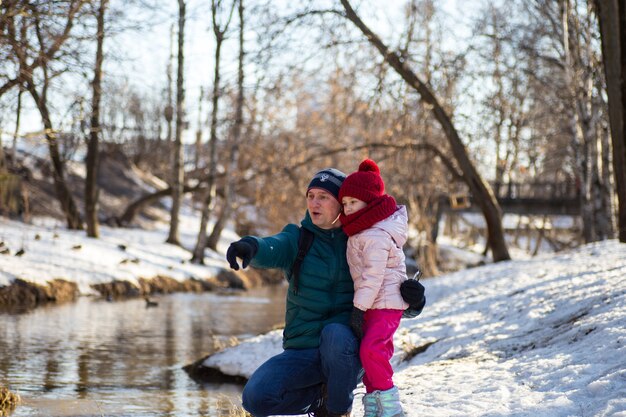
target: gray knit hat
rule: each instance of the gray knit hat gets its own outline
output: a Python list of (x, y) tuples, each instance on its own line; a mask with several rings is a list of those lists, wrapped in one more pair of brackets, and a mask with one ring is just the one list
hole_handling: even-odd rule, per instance
[(327, 191), (335, 197), (335, 199), (338, 199), (339, 191), (341, 185), (346, 177), (346, 174), (334, 168), (326, 168), (316, 173), (310, 182), (307, 188), (307, 193), (312, 188), (319, 188)]

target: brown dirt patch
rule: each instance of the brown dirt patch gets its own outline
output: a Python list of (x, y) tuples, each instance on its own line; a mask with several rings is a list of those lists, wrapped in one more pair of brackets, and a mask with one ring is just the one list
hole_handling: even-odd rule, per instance
[(138, 278), (138, 285), (127, 281), (115, 281), (107, 283), (97, 284), (90, 286), (97, 291), (102, 297), (110, 300), (136, 297), (154, 294), (169, 294), (179, 292), (198, 292), (213, 291), (219, 288), (225, 288), (229, 286), (216, 280), (218, 279), (209, 279), (203, 280), (192, 278), (182, 281), (166, 276), (158, 276), (151, 278)]
[(170, 277), (164, 276), (157, 276), (150, 279), (141, 278), (138, 280), (142, 294), (146, 295), (151, 294), (167, 294), (177, 292), (195, 292), (214, 291), (218, 286), (214, 280), (201, 280), (193, 278), (183, 281), (178, 281)]
[(45, 286), (37, 284), (20, 279), (16, 279), (11, 285), (0, 288), (0, 308), (9, 310), (18, 309), (31, 309), (41, 305), (53, 302), (60, 303), (75, 300), (78, 295), (78, 289), (76, 284), (62, 279), (56, 279), (50, 282)]
[(99, 293), (102, 297), (110, 300), (114, 299), (118, 299), (132, 297), (137, 297), (141, 295), (141, 290), (134, 284), (128, 281), (112, 281), (112, 282), (97, 284), (92, 284), (91, 287)]

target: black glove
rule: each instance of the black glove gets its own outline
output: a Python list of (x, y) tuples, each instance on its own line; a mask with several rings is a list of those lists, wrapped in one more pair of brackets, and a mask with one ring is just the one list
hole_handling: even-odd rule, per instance
[(356, 337), (360, 340), (363, 338), (363, 334), (364, 316), (365, 312), (356, 307), (353, 307), (350, 320), (350, 326)]
[(412, 305), (409, 306), (403, 313), (402, 318), (414, 318), (418, 316), (422, 311), (425, 305), (426, 301), (426, 297), (424, 296), (423, 295), (422, 302)]
[(231, 243), (227, 251), (226, 256), (228, 262), (231, 268), (235, 270), (239, 270), (239, 266), (236, 258), (238, 257), (242, 259), (242, 269), (247, 267), (252, 259), (255, 255), (258, 249), (258, 244), (252, 237), (244, 237), (238, 241)]
[[(405, 302), (409, 303), (409, 307), (405, 310), (402, 316), (404, 318), (413, 318), (418, 316), (422, 311), (426, 303), (425, 292), (425, 287), (420, 283), (418, 279), (407, 279), (401, 284), (400, 289), (401, 295)], [(419, 276), (419, 272), (415, 275)]]
[(412, 306), (423, 305), (425, 302), (424, 298), (425, 294), (425, 288), (418, 280), (414, 279), (406, 279), (400, 286), (400, 291), (401, 295), (405, 302)]

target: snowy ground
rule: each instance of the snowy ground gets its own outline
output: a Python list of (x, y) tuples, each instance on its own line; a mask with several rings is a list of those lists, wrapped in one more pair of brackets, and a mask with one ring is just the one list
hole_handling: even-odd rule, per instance
[[(395, 383), (400, 389), (403, 406), (408, 416), (526, 416), (530, 417), (603, 416), (626, 417), (626, 245), (609, 241), (586, 246), (573, 252), (485, 266), (426, 281), (428, 304), (420, 317), (403, 321), (395, 337), (396, 352), (393, 361), (396, 370)], [(280, 331), (273, 331), (206, 359), (205, 366), (217, 366), (227, 373), (248, 376), (265, 359), (280, 351)], [(362, 416), (361, 397), (365, 390), (358, 386), (352, 417)]]
[[(206, 251), (205, 266), (189, 263), (190, 251), (194, 247), (198, 226), (194, 216), (181, 215), (181, 241), (186, 249), (165, 243), (168, 232), (167, 224), (154, 222), (154, 230), (113, 228), (101, 226), (101, 237), (97, 239), (87, 238), (85, 231), (67, 231), (59, 221), (35, 219), (32, 225), (0, 218), (0, 286), (9, 285), (16, 277), (42, 285), (55, 278), (62, 278), (77, 283), (81, 294), (94, 294), (90, 285), (121, 280), (136, 283), (138, 278), (150, 278), (160, 275), (182, 280), (194, 277), (200, 279), (214, 277), (221, 268), (229, 268), (224, 256), (211, 251)], [(223, 252), (229, 243), (238, 237), (229, 230), (225, 230), (218, 248)], [(18, 257), (20, 250), (25, 252)]]

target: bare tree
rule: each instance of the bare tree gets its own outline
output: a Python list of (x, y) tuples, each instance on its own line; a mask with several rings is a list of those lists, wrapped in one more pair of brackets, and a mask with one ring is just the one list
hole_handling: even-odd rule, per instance
[(377, 48), (384, 58), (405, 81), (419, 93), (423, 101), (431, 106), (435, 118), (440, 124), (445, 133), (456, 160), (464, 175), (465, 181), (482, 210), (486, 220), (488, 232), (487, 241), (492, 252), (494, 261), (501, 261), (510, 259), (504, 236), (501, 217), (502, 213), (491, 187), (484, 181), (474, 166), (460, 137), (450, 117), (440, 104), (437, 98), (433, 93), (405, 63), (397, 52), (391, 51), (374, 32), (369, 29), (355, 12), (347, 0), (341, 0), (347, 17), (366, 37), (370, 43)]
[[(493, 80), (494, 91), (486, 95), (481, 104), (486, 110), (485, 114), (480, 114), (483, 120), (481, 124), (484, 128), (482, 135), (493, 140), (495, 145), (494, 182), (494, 189), (496, 196), (500, 196), (501, 187), (505, 181), (516, 181), (515, 175), (521, 149), (520, 140), (520, 131), (524, 126), (524, 121), (528, 118), (524, 109), (526, 95), (521, 92), (524, 88), (524, 80), (516, 66), (510, 64), (511, 58), (507, 51), (507, 21), (504, 11), (489, 4), (485, 18), (478, 21), (477, 38), (487, 37), (487, 42), (483, 45), (475, 47), (483, 62), (490, 64), (489, 70), (485, 71), (484, 67), (475, 62), (473, 69), (480, 74), (485, 73), (487, 77)], [(480, 75), (478, 75), (475, 82), (480, 82)]]
[(216, 250), (222, 232), (225, 226), (226, 222), (232, 214), (232, 207), (235, 196), (235, 173), (237, 169), (237, 163), (239, 155), (239, 145), (243, 123), (244, 91), (244, 59), (245, 55), (244, 46), (244, 7), (243, 0), (238, 0), (239, 32), (239, 48), (238, 65), (237, 94), (235, 106), (235, 118), (230, 141), (230, 149), (229, 162), (226, 168), (226, 178), (225, 178), (222, 207), (220, 214), (207, 241), (207, 247)]
[(220, 71), (221, 59), (221, 48), (231, 21), (235, 7), (236, 1), (232, 1), (226, 20), (223, 25), (218, 22), (220, 12), (222, 8), (222, 0), (212, 0), (211, 6), (213, 32), (216, 40), (215, 63), (212, 98), (212, 107), (209, 144), (209, 165), (208, 176), (206, 180), (207, 186), (206, 194), (202, 205), (200, 227), (195, 247), (193, 251), (192, 262), (202, 264), (207, 240), (206, 233), (215, 193), (215, 175), (217, 171), (217, 133), (219, 100), (221, 96), (220, 89), (221, 75)]
[[(612, 235), (611, 193), (606, 161), (609, 156), (605, 133), (606, 107), (603, 98), (603, 79), (599, 76), (597, 38), (593, 16), (585, 7), (585, 2), (569, 1), (534, 0), (530, 1), (508, 2), (498, 7), (490, 4), (477, 24), (478, 36), (473, 38), (475, 55), (473, 70), (477, 79), (490, 81), (494, 91), (489, 94), (489, 87), (480, 92), (481, 97), (487, 96), (477, 107), (486, 128), (483, 136), (494, 142), (497, 159), (496, 170), (496, 188), (501, 181), (527, 182), (528, 191), (538, 180), (552, 188), (542, 190), (544, 198), (573, 197), (579, 198), (583, 222), (582, 234), (586, 241), (602, 240)], [(508, 191), (495, 189), (497, 196), (501, 197)], [(486, 48), (482, 38), (487, 38)]]
[(184, 107), (185, 101), (184, 72), (184, 43), (186, 11), (186, 7), (185, 0), (178, 0), (179, 8), (178, 31), (178, 54), (176, 112), (176, 127), (173, 151), (172, 154), (173, 159), (172, 164), (172, 205), (170, 213), (170, 228), (167, 243), (180, 244), (179, 237), (179, 214), (183, 199), (184, 177), (184, 156), (182, 138), (186, 116)]
[[(19, 68), (18, 75), (0, 87), (0, 94), (13, 86), (22, 84), (30, 94), (40, 114), (44, 128), (44, 134), (48, 145), (53, 171), (53, 177), (56, 194), (66, 218), (68, 229), (83, 229), (82, 220), (70, 191), (65, 180), (64, 164), (58, 147), (58, 135), (53, 125), (48, 102), (48, 90), (52, 79), (59, 74), (52, 66), (60, 53), (61, 49), (68, 40), (78, 14), (86, 2), (85, 0), (71, 0), (52, 4), (42, 4), (27, 2), (12, 2), (15, 9), (7, 11), (3, 18), (3, 26), (6, 30), (6, 39)], [(57, 17), (62, 23), (60, 32), (55, 29), (51, 17)], [(35, 76), (36, 69), (40, 74), (40, 79)]]
[[(605, 104), (598, 93), (594, 93), (600, 83), (597, 79), (599, 73), (598, 69), (600, 58), (592, 46), (595, 27), (592, 22), (590, 9), (586, 13), (570, 4), (570, 0), (562, 0), (560, 4), (561, 28), (564, 60), (564, 68), (566, 88), (564, 97), (570, 104), (570, 127), (577, 172), (581, 181), (580, 199), (583, 224), (583, 238), (587, 242), (607, 239), (612, 236), (612, 217), (610, 201), (610, 184), (605, 182), (601, 171), (606, 170), (602, 163), (604, 154), (608, 154), (609, 148), (602, 145), (603, 130), (597, 128), (604, 112)], [(545, 11), (551, 7), (544, 7)]]

